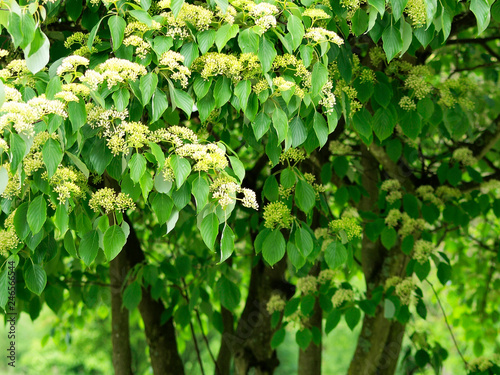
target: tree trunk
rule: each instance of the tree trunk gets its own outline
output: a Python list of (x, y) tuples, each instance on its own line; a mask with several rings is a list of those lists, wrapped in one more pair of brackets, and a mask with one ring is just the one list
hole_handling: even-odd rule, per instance
[(129, 334), (129, 311), (122, 307), (122, 286), (128, 270), (127, 265), (126, 257), (123, 252), (110, 262), (111, 303), (112, 313), (112, 360), (116, 375), (132, 375), (132, 361)]
[(276, 351), (271, 349), (270, 342), (275, 330), (271, 328), (270, 315), (266, 309), (266, 304), (273, 293), (277, 293), (287, 297), (294, 293), (293, 287), (284, 281), (284, 275), (286, 268), (286, 257), (271, 268), (268, 267), (261, 261), (252, 269), (248, 296), (244, 310), (239, 320), (235, 336), (227, 336), (227, 343), (234, 348), (235, 367), (237, 375), (245, 375), (249, 373), (250, 369), (255, 368), (255, 375), (271, 375), (279, 364)]
[[(151, 295), (150, 288), (142, 287), (142, 297), (139, 308), (144, 324), (146, 337), (148, 344), (152, 368), (155, 375), (184, 375), (184, 367), (178, 351), (175, 333), (175, 329), (172, 317), (162, 325), (161, 318), (165, 308), (161, 300), (154, 300)], [(127, 220), (130, 227), (130, 233), (126, 244), (122, 252), (126, 253), (130, 269), (144, 261), (145, 257), (135, 231), (131, 222)]]
[[(305, 351), (299, 348), (299, 354), (298, 375), (321, 375), (322, 349), (322, 343), (321, 340), (318, 346), (312, 341)], [(318, 298), (316, 298), (313, 315), (305, 323), (308, 328), (316, 327), (322, 333), (322, 310), (319, 304)], [(318, 262), (310, 270), (309, 274), (313, 276), (318, 276), (322, 265)]]
[(231, 347), (229, 342), (231, 337), (234, 336), (234, 321), (233, 314), (228, 310), (221, 305), (221, 311), (223, 327), (223, 332), (220, 347), (216, 361), (217, 365), (214, 372), (215, 375), (230, 375), (230, 367), (232, 355)]
[[(349, 375), (393, 375), (396, 369), (404, 333), (405, 326), (396, 321), (390, 321), (385, 318), (383, 308), (379, 304), (374, 317), (365, 315), (361, 332), (358, 340), (357, 347), (348, 372)], [(364, 236), (362, 244), (362, 267), (367, 287), (367, 298), (371, 298), (371, 293), (374, 288), (380, 285), (384, 285), (386, 280), (392, 276), (403, 276), (409, 258), (401, 251), (399, 242), (391, 251), (385, 249), (379, 241), (373, 242)], [(377, 186), (379, 165), (366, 148), (362, 146), (363, 184), (369, 195), (362, 198), (359, 208), (364, 211), (377, 212), (376, 203), (378, 199), (378, 190)]]

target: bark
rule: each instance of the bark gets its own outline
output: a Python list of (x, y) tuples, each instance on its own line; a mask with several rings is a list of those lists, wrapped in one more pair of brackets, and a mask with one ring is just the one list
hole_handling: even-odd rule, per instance
[(129, 311), (122, 307), (122, 287), (127, 271), (127, 264), (125, 255), (121, 252), (117, 257), (110, 262), (111, 303), (112, 313), (112, 360), (116, 375), (132, 375), (132, 360), (129, 335)]
[[(373, 317), (365, 315), (356, 350), (348, 372), (349, 375), (393, 375), (396, 369), (404, 334), (405, 326), (396, 321), (386, 320), (383, 309), (379, 304)], [(367, 287), (367, 297), (371, 298), (372, 289), (380, 285), (384, 285), (387, 278), (395, 275), (399, 276), (403, 275), (409, 258), (400, 251), (400, 242), (390, 251), (386, 250), (379, 241), (373, 242), (364, 236), (362, 244), (362, 267)], [(362, 150), (363, 178), (363, 184), (369, 195), (362, 198), (359, 208), (364, 211), (376, 212), (376, 203), (378, 199), (377, 181), (379, 181), (379, 166), (377, 160), (381, 162), (379, 155), (375, 155), (376, 160), (364, 146)], [(370, 150), (372, 153), (379, 150)]]
[[(146, 261), (140, 242), (130, 220), (124, 216), (130, 228), (130, 234), (124, 247), (114, 260), (110, 262), (110, 274), (111, 284), (120, 287), (112, 288), (113, 362), (116, 374), (132, 374), (131, 370), (126, 370), (125, 367), (130, 368), (131, 357), (130, 352), (128, 310), (121, 309), (122, 301), (121, 288), (130, 269)], [(172, 317), (162, 325), (161, 318), (165, 308), (161, 300), (153, 300), (149, 288), (142, 287), (142, 297), (139, 308), (144, 323), (146, 337), (149, 349), (151, 364), (154, 375), (184, 375), (184, 367), (178, 351), (175, 334), (175, 330)], [(116, 192), (120, 190), (118, 183), (105, 173), (104, 178), (105, 186), (113, 188)], [(113, 222), (113, 216), (109, 220)], [(128, 365), (126, 352), (128, 354)]]
[(256, 375), (271, 375), (279, 364), (276, 351), (271, 349), (270, 342), (275, 330), (271, 328), (270, 315), (266, 309), (266, 304), (273, 293), (278, 293), (288, 298), (294, 291), (292, 286), (284, 281), (284, 275), (286, 268), (286, 257), (271, 268), (266, 267), (261, 260), (252, 270), (248, 295), (245, 307), (239, 320), (235, 336), (226, 335), (226, 343), (233, 347), (236, 375), (247, 375), (253, 367)]
[[(321, 375), (322, 347), (322, 342), (320, 341), (318, 345), (311, 341), (310, 345), (305, 350), (299, 349), (299, 354), (298, 375)], [(305, 323), (308, 328), (312, 328), (315, 327), (319, 329), (319, 332), (322, 332), (322, 310), (319, 304), (318, 298), (316, 298), (313, 314)], [(311, 276), (318, 276), (322, 265), (318, 262), (313, 267), (309, 273)]]
[(218, 354), (216, 362), (217, 366), (214, 373), (216, 375), (230, 375), (230, 367), (232, 355), (231, 349), (228, 338), (234, 336), (234, 320), (233, 315), (230, 311), (223, 307), (221, 307), (221, 311), (223, 326), (223, 334), (221, 340), (220, 348)]
[[(139, 308), (144, 324), (146, 337), (149, 349), (151, 364), (155, 375), (184, 375), (184, 367), (178, 351), (176, 340), (175, 329), (172, 317), (162, 325), (161, 318), (165, 308), (161, 300), (154, 300), (151, 295), (150, 288), (142, 287), (142, 297)], [(129, 237), (123, 251), (127, 256), (130, 268), (131, 268), (145, 261), (145, 256), (132, 224), (129, 221), (130, 231)]]
[[(109, 270), (110, 274), (111, 294), (111, 302), (112, 314), (111, 318), (112, 332), (112, 358), (114, 370), (116, 375), (132, 375), (132, 359), (130, 343), (129, 318), (129, 311), (123, 307), (122, 290), (129, 268), (126, 255), (123, 251), (111, 261)], [(105, 186), (117, 189), (117, 183), (105, 175)], [(108, 215), (110, 225), (114, 225), (114, 215)]]

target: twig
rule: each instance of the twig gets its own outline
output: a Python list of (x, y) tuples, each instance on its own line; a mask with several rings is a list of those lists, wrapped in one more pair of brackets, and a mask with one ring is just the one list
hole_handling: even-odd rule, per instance
[(426, 281), (430, 286), (433, 291), (434, 295), (435, 295), (441, 310), (444, 317), (445, 322), (449, 331), (457, 351), (460, 356), (466, 367), (468, 366), (468, 364), (459, 348), (456, 340), (450, 325), (448, 321), (447, 316), (443, 307), (440, 300), (439, 296), (434, 287), (432, 283), (426, 279)]
[(216, 371), (217, 374), (222, 375), (222, 374), (219, 368), (216, 360), (210, 348), (209, 343), (207, 337), (204, 332), (203, 328), (202, 323), (199, 312), (197, 309), (195, 309), (197, 318), (199, 324), (203, 339), (204, 339), (206, 346), (211, 358), (215, 365)]

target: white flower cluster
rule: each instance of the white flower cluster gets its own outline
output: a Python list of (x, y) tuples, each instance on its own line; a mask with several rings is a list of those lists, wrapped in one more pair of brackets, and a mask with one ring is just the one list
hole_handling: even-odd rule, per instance
[[(212, 192), (212, 198), (217, 199), (222, 208), (225, 209), (228, 205), (233, 204), (238, 200), (241, 200), (244, 207), (252, 208), (258, 210), (258, 205), (255, 194), (251, 189), (243, 188), (235, 182), (230, 180), (229, 178), (219, 177), (214, 181), (210, 187), (210, 191)], [(235, 197), (239, 192), (245, 196), (242, 199)]]
[(255, 24), (261, 28), (261, 33), (265, 32), (272, 27), (276, 27), (276, 16), (279, 12), (278, 8), (274, 5), (267, 3), (264, 2), (257, 4), (252, 7), (249, 13), (255, 20)]
[(269, 313), (269, 314), (273, 314), (275, 312), (279, 312), (283, 311), (286, 305), (286, 301), (279, 295), (277, 294), (273, 294), (270, 298), (266, 306), (266, 308)]
[(131, 46), (136, 47), (136, 53), (139, 58), (144, 59), (145, 59), (147, 54), (150, 50), (151, 49), (151, 45), (143, 39), (140, 37), (136, 35), (130, 35), (123, 40), (123, 44), (126, 46)]
[(57, 100), (47, 100), (44, 93), (41, 96), (33, 98), (26, 103), (14, 101), (5, 102), (0, 109), (0, 113), (4, 113), (0, 118), (0, 134), (4, 128), (12, 124), (17, 132), (32, 136), (34, 135), (34, 124), (44, 118), (44, 116), (51, 114), (55, 114), (65, 118), (68, 116), (65, 108), (65, 104)]
[(333, 113), (335, 104), (336, 104), (336, 98), (333, 92), (332, 93), (333, 86), (333, 82), (329, 81), (323, 86), (322, 91), (323, 98), (320, 100), (319, 104), (323, 106), (326, 110), (326, 114)]
[(336, 44), (340, 46), (344, 44), (344, 40), (335, 32), (318, 27), (309, 28), (304, 36), (305, 38), (310, 39), (318, 43), (327, 41)]
[(401, 186), (400, 182), (398, 180), (394, 179), (390, 179), (384, 181), (381, 186), (381, 190), (387, 192), (386, 199), (387, 202), (391, 204), (402, 198), (402, 194), (400, 190)]
[(186, 88), (188, 84), (188, 80), (191, 75), (191, 71), (187, 67), (182, 64), (184, 61), (184, 56), (177, 52), (172, 51), (168, 51), (163, 53), (159, 61), (159, 66), (165, 67), (160, 69), (165, 69), (169, 71), (170, 78), (179, 81), (182, 87)]
[(57, 69), (56, 73), (59, 77), (65, 73), (70, 72), (76, 72), (76, 70), (79, 66), (83, 66), (87, 67), (89, 65), (89, 61), (87, 58), (80, 56), (76, 55), (72, 55), (63, 59), (62, 63), (61, 64)]
[(477, 159), (474, 156), (472, 150), (466, 147), (462, 147), (455, 150), (454, 149), (453, 155), (453, 159), (461, 163), (465, 166), (471, 166), (477, 163)]
[(332, 298), (332, 304), (334, 308), (338, 308), (345, 302), (350, 302), (354, 300), (354, 291), (350, 289), (346, 289), (340, 288), (335, 293)]
[(196, 162), (193, 169), (196, 171), (203, 171), (207, 172), (211, 169), (219, 171), (224, 169), (229, 165), (224, 151), (214, 144), (209, 144), (205, 145), (196, 143), (197, 144), (186, 144), (176, 149), (175, 152), (182, 157), (189, 157)]
[(145, 67), (139, 64), (124, 59), (112, 58), (98, 65), (95, 70), (88, 69), (83, 76), (79, 79), (84, 83), (88, 85), (91, 90), (96, 90), (99, 85), (106, 80), (109, 89), (118, 83), (122, 83), (128, 80), (135, 81), (140, 76), (147, 74), (147, 71)]
[(430, 255), (435, 249), (435, 247), (433, 243), (425, 240), (420, 239), (415, 243), (414, 248), (413, 259), (414, 259), (421, 264), (424, 264), (428, 259)]

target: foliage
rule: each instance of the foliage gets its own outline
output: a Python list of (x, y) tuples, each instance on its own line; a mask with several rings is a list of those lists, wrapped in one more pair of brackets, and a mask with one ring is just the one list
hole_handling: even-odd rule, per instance
[[(0, 277), (0, 306), (7, 306), (7, 261), (16, 262), (18, 308), (35, 319), (45, 303), (58, 315), (77, 314), (82, 305), (89, 314), (100, 300), (107, 302), (108, 266), (136, 235), (147, 258), (130, 268), (123, 289), (123, 306), (133, 312), (148, 293), (164, 307), (161, 323), (174, 319), (181, 350), (195, 324), (201, 330), (224, 332), (223, 308), (237, 320), (244, 310), (246, 290), (260, 261), (275, 270), (287, 262), (281, 278), (297, 287), (295, 294), (277, 287), (261, 301), (269, 312), (261, 311), (271, 325), (270, 353), (284, 341), (287, 331), (294, 332), (296, 343), (303, 350), (318, 343), (344, 319), (350, 330), (376, 316), (405, 325), (414, 345), (405, 352), (405, 361), (439, 373), (447, 356), (444, 344), (427, 341), (425, 332), (419, 332), (415, 320), (424, 319), (437, 287), (426, 288), (435, 274), (442, 286), (454, 291), (452, 325), (461, 325), (478, 358), (486, 346), (498, 346), (498, 283), (500, 195), (498, 145), (500, 130), (498, 77), (500, 1), (404, 0), (265, 2), (217, 0), (192, 4), (181, 0), (102, 1), (50, 0), (46, 2), (3, 0), (0, 21), (8, 46), (1, 52), (4, 67), (0, 72), (0, 186), (3, 229), (0, 234), (3, 265)], [(499, 370), (494, 358), (463, 360), (470, 373), (493, 373)], [(360, 336), (357, 350), (370, 352), (370, 338)], [(367, 288), (352, 283), (354, 277), (363, 274)], [(318, 308), (324, 325), (312, 323)]]

